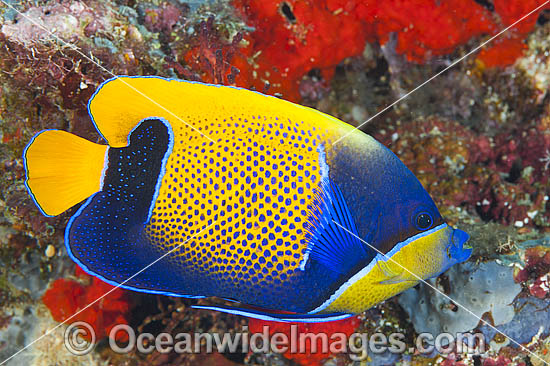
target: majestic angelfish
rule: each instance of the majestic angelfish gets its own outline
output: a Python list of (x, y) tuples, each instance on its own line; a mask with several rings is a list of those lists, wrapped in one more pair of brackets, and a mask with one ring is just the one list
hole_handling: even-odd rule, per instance
[(431, 198), (408, 168), (389, 150), (368, 135), (339, 120), (318, 111), (245, 89), (149, 77), (117, 77), (102, 84), (88, 103), (89, 114), (108, 145), (97, 144), (60, 130), (43, 130), (32, 139), (24, 153), (28, 190), (45, 215), (57, 215), (86, 199), (67, 224), (65, 241), (69, 255), (86, 271), (110, 283), (137, 291), (194, 298), (216, 296), (254, 306), (250, 308), (205, 306), (201, 307), (266, 319), (289, 321), (325, 321), (339, 319), (361, 312), (427, 278), (434, 277), (470, 256), (466, 233), (446, 225)]

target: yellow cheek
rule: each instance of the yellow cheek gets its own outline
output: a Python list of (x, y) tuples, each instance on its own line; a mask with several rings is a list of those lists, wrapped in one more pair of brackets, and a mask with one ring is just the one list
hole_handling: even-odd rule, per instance
[[(446, 226), (430, 234), (412, 241), (401, 249), (382, 265), (375, 264), (371, 270), (347, 287), (323, 312), (329, 313), (336, 312), (360, 313), (381, 302), (419, 283), (419, 278), (426, 279), (438, 274), (445, 263), (446, 259), (445, 248), (451, 237), (452, 229)], [(388, 276), (389, 272), (395, 275), (393, 282)], [(351, 278), (350, 282), (355, 280)]]

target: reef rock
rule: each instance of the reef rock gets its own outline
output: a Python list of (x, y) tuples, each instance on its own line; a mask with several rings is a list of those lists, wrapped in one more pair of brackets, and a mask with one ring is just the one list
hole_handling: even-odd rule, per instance
[[(515, 314), (512, 302), (521, 291), (521, 285), (514, 282), (512, 267), (506, 267), (491, 261), (479, 265), (469, 262), (454, 266), (444, 274), (448, 279), (449, 289), (437, 283), (437, 279), (431, 279), (427, 281), (433, 288), (423, 283), (405, 292), (399, 297), (398, 301), (410, 317), (415, 329), (418, 333), (429, 332), (435, 336), (443, 332), (447, 332), (453, 334), (467, 332), (477, 327), (481, 317), (486, 313), (490, 313), (496, 326), (505, 324), (511, 321)], [(447, 294), (448, 298), (433, 289), (437, 288)], [(463, 308), (469, 309), (471, 313)], [(449, 300), (453, 299), (456, 303)]]

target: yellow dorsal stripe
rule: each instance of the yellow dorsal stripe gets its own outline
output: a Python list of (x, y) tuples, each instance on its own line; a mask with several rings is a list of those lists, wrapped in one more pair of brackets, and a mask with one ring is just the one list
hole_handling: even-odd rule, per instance
[(212, 140), (211, 133), (200, 124), (201, 116), (222, 118), (226, 115), (247, 114), (277, 115), (283, 111), (297, 119), (314, 122), (319, 129), (342, 130), (338, 135), (352, 131), (352, 127), (330, 116), (309, 108), (297, 105), (280, 99), (244, 89), (165, 79), (158, 77), (118, 77), (102, 85), (90, 102), (89, 109), (97, 128), (112, 147), (127, 147), (127, 138), (132, 129), (143, 119), (151, 117), (159, 117), (168, 120), (172, 125), (180, 123), (189, 128), (190, 133), (207, 140)]

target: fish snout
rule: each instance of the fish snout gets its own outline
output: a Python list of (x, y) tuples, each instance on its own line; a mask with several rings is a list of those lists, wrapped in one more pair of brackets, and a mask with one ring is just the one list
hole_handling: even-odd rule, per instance
[(449, 250), (449, 257), (458, 263), (460, 263), (465, 261), (471, 256), (473, 248), (470, 245), (466, 243), (470, 236), (465, 232), (459, 229), (453, 229), (451, 240), (451, 244)]

